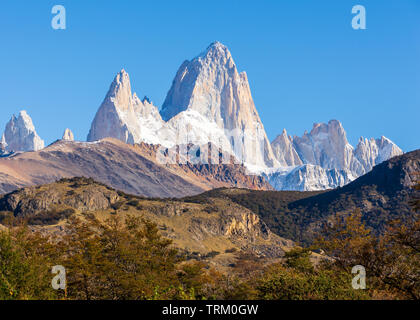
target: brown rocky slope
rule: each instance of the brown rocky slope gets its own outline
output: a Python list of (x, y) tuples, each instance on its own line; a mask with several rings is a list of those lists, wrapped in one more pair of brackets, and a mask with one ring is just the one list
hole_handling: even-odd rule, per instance
[(159, 164), (156, 160), (156, 152), (159, 146), (153, 146), (145, 144), (135, 145), (129, 145), (115, 139), (108, 138), (97, 142), (90, 142), (58, 141), (40, 151), (21, 153), (0, 159), (0, 194), (10, 192), (19, 188), (53, 182), (63, 178), (82, 176), (92, 178), (116, 189), (133, 194), (151, 197), (179, 197), (196, 194), (218, 187), (240, 187), (263, 190), (272, 188), (263, 177), (248, 175), (243, 166), (235, 164), (213, 164), (209, 165), (175, 164)]
[(5, 195), (0, 196), (0, 224), (9, 225), (11, 221), (21, 218), (25, 219), (31, 228), (58, 235), (65, 233), (67, 219), (74, 214), (82, 218), (86, 214), (93, 215), (101, 221), (116, 215), (123, 218), (129, 215), (143, 217), (156, 223), (164, 236), (172, 240), (175, 246), (192, 258), (202, 258), (210, 257), (212, 262), (222, 265), (227, 266), (234, 261), (236, 255), (242, 252), (252, 253), (262, 258), (273, 259), (281, 258), (286, 251), (293, 246), (293, 242), (280, 237), (270, 231), (266, 224), (255, 214), (250, 210), (226, 199), (207, 198), (205, 203), (188, 203), (177, 200), (150, 199), (126, 194), (108, 187), (89, 178), (70, 178), (49, 184), (24, 188)]

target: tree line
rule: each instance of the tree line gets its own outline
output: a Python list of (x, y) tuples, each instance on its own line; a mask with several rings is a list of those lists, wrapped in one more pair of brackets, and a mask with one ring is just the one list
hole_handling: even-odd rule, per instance
[[(99, 221), (94, 215), (72, 216), (67, 221), (64, 234), (59, 233), (35, 231), (24, 224), (10, 226), (0, 231), (0, 299), (31, 299), (126, 300), (243, 299), (291, 299), (295, 300), (320, 299), (420, 299), (420, 220), (417, 215), (420, 210), (420, 201), (417, 197), (411, 202), (416, 215), (403, 221), (390, 221), (382, 235), (376, 237), (363, 223), (359, 211), (331, 218), (313, 246), (305, 248), (297, 247), (286, 253), (282, 261), (267, 266), (262, 258), (246, 252), (238, 252), (236, 262), (230, 273), (223, 273), (203, 261), (187, 260), (186, 256), (172, 246), (171, 240), (162, 237), (156, 224), (138, 217), (121, 218), (113, 215), (107, 221)], [(51, 268), (56, 265), (66, 266), (66, 290), (54, 290), (51, 285)], [(352, 288), (352, 268), (356, 265), (362, 265), (366, 271), (366, 287), (363, 291)], [(420, 192), (420, 183), (415, 187)]]

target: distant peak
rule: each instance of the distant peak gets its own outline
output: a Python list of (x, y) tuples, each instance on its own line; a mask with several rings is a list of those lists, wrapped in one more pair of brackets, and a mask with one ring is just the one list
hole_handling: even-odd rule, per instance
[(287, 140), (291, 140), (293, 139), (289, 136), (288, 135), (286, 129), (284, 128), (281, 134), (277, 135), (275, 139), (274, 138), (273, 143), (275, 143), (281, 141)]
[(216, 49), (225, 49), (226, 47), (226, 46), (222, 44), (222, 43), (218, 41), (215, 41), (211, 43), (207, 48), (207, 50)]
[(126, 73), (125, 69), (121, 69), (121, 71), (117, 73), (117, 74), (114, 79), (114, 82), (122, 82), (126, 80), (130, 81), (129, 80), (129, 76), (127, 72)]
[(341, 122), (340, 121), (335, 119), (331, 119), (328, 123), (329, 124), (336, 124), (341, 125)]
[(395, 145), (395, 143), (393, 141), (386, 137), (382, 135), (380, 139), (381, 143), (385, 143), (386, 141), (386, 143)]
[(29, 117), (29, 116), (26, 110), (22, 110), (19, 112), (19, 116), (24, 117)]
[(151, 104), (151, 100), (148, 98), (150, 97), (144, 96), (143, 100), (142, 98), (142, 103), (144, 104), (146, 102), (150, 104)]
[(213, 58), (215, 57), (219, 57), (223, 56), (228, 58), (232, 56), (231, 55), (229, 49), (219, 41), (214, 41), (216, 42), (213, 42), (207, 47), (205, 51), (200, 54), (197, 58), (202, 58), (209, 57)]
[(35, 130), (33, 124), (32, 119), (29, 115), (26, 110), (21, 110), (18, 114), (18, 116), (13, 115), (11, 119), (12, 122), (20, 122), (24, 126), (31, 130)]
[(122, 70), (118, 72), (114, 78), (113, 82), (111, 84), (107, 94), (107, 97), (112, 97), (118, 95), (122, 92), (124, 92), (123, 95), (127, 96), (131, 96), (131, 87), (129, 75), (124, 69), (120, 69)]
[(3, 145), (7, 145), (8, 149), (7, 151), (36, 151), (42, 149), (44, 146), (44, 142), (37, 134), (33, 123), (31, 118), (28, 113), (24, 109), (17, 114), (19, 116), (13, 115), (10, 121), (6, 125), (3, 136), (1, 140)]
[(66, 128), (63, 134), (62, 140), (70, 141), (74, 141), (74, 137), (73, 133), (70, 129)]
[(322, 132), (334, 132), (345, 135), (345, 131), (340, 121), (333, 119), (329, 121), (327, 122), (329, 123), (314, 123), (310, 135), (316, 135)]

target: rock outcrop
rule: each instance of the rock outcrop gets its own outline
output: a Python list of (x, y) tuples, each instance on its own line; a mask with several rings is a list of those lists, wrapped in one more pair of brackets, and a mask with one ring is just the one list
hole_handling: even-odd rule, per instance
[(168, 199), (146, 199), (123, 193), (96, 182), (92, 179), (76, 177), (71, 179), (62, 179), (54, 183), (21, 189), (14, 192), (0, 196), (0, 211), (12, 217), (25, 217), (30, 228), (52, 233), (57, 236), (65, 234), (69, 217), (73, 215), (82, 215), (87, 213), (100, 221), (106, 220), (113, 215), (119, 217), (123, 220), (127, 217), (140, 217), (156, 223), (161, 235), (172, 240), (173, 245), (189, 256), (204, 259), (212, 259), (216, 255), (223, 258), (217, 262), (227, 266), (235, 261), (232, 252), (239, 253), (243, 252), (256, 254), (259, 258), (276, 259), (283, 257), (285, 252), (295, 245), (292, 241), (282, 238), (271, 232), (267, 225), (259, 216), (248, 209), (227, 199), (213, 199), (209, 196), (203, 201), (191, 202), (185, 199), (174, 200)]
[(44, 142), (38, 135), (33, 124), (32, 120), (26, 111), (21, 111), (17, 116), (13, 115), (11, 119), (7, 124), (1, 140), (4, 148), (5, 145), (5, 150), (9, 152), (25, 151), (36, 151), (44, 148)]
[[(110, 208), (112, 204), (116, 203), (119, 199), (118, 193), (114, 190), (103, 185), (94, 183), (93, 180), (84, 178), (77, 178), (70, 183), (75, 191), (69, 193), (67, 197), (63, 197), (63, 193), (60, 187), (60, 183), (55, 183), (48, 185), (25, 188), (11, 193), (1, 198), (0, 199), (0, 206), (3, 210), (12, 212), (17, 216), (22, 217), (29, 216), (45, 212), (50, 212), (54, 210), (72, 208), (84, 212), (91, 211), (104, 210)], [(69, 180), (61, 180), (66, 183)]]
[(73, 132), (69, 129), (67, 129), (69, 128), (65, 129), (62, 139), (62, 140), (69, 141), (74, 141), (74, 136)]

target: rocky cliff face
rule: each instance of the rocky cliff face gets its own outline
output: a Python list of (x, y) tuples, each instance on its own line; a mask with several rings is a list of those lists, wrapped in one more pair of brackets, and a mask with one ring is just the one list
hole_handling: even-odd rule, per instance
[(94, 141), (107, 137), (112, 137), (131, 144), (143, 142), (171, 147), (183, 144), (190, 144), (200, 145), (211, 142), (222, 148), (225, 152), (235, 155), (241, 163), (245, 163), (255, 166), (272, 166), (277, 164), (263, 126), (255, 107), (251, 94), (246, 74), (238, 72), (229, 50), (220, 43), (216, 42), (208, 47), (206, 51), (191, 61), (184, 62), (177, 73), (160, 113), (147, 97), (141, 100), (135, 94), (131, 94), (131, 86), (128, 74), (123, 70), (116, 76), (105, 98), (94, 119), (87, 141)]
[(310, 133), (305, 133), (303, 137), (294, 137), (294, 145), (297, 152), (304, 163), (318, 165), (326, 169), (337, 169), (341, 170), (350, 168), (352, 166), (353, 156), (353, 147), (348, 143), (344, 129), (339, 121), (335, 120), (331, 120), (328, 124), (320, 123), (315, 123)]
[(38, 135), (33, 124), (32, 120), (26, 111), (21, 111), (16, 118), (14, 114), (11, 119), (7, 124), (1, 140), (4, 147), (6, 151), (12, 152), (23, 151), (36, 151), (44, 148), (44, 142)]
[(317, 165), (307, 164), (294, 167), (288, 170), (275, 170), (274, 172), (264, 175), (269, 181), (272, 186), (277, 190), (290, 190), (305, 191), (324, 190), (336, 188), (338, 186), (343, 186), (352, 181), (353, 177), (346, 170), (330, 169), (325, 169)]
[(22, 217), (30, 216), (40, 214), (44, 212), (50, 212), (59, 208), (63, 209), (72, 208), (82, 212), (104, 210), (109, 208), (119, 200), (118, 193), (114, 190), (103, 185), (95, 183), (92, 180), (84, 178), (78, 178), (69, 183), (68, 180), (62, 180), (62, 183), (68, 183), (74, 191), (67, 192), (67, 196), (63, 197), (63, 191), (59, 183), (51, 185), (25, 188), (6, 195), (0, 198), (0, 207), (5, 211), (9, 211), (13, 212), (15, 216)]
[(379, 139), (375, 139), (371, 138), (370, 140), (361, 137), (355, 151), (355, 156), (361, 165), (363, 169), (362, 174), (368, 172), (376, 165), (391, 158), (403, 154), (402, 150), (390, 140), (383, 136)]
[[(201, 144), (210, 141), (216, 144), (221, 144), (245, 163), (261, 166), (274, 166), (276, 162), (266, 135), (264, 128), (254, 104), (251, 93), (246, 73), (239, 73), (229, 50), (222, 43), (216, 42), (208, 47), (206, 51), (190, 61), (185, 61), (181, 66), (178, 71), (162, 107), (161, 114), (163, 119), (174, 123), (171, 127), (183, 127), (192, 133), (192, 138), (188, 142)], [(190, 118), (195, 117), (198, 121), (185, 121), (184, 118)], [(197, 131), (202, 131), (206, 131), (201, 137), (197, 135)]]
[(302, 161), (293, 144), (293, 138), (287, 135), (285, 128), (280, 136), (279, 134), (271, 144), (272, 149), (276, 158), (279, 162), (281, 166), (294, 166), (303, 165), (303, 161)]
[(137, 125), (137, 118), (135, 112), (135, 108), (133, 104), (133, 97), (131, 91), (131, 86), (129, 76), (124, 70), (121, 70), (114, 79), (105, 98), (98, 111), (94, 119), (89, 133), (87, 139), (89, 141), (93, 141), (108, 137), (114, 137), (126, 143), (133, 143), (139, 140), (140, 135), (139, 131), (140, 129)]
[(131, 144), (142, 142), (157, 142), (154, 133), (150, 134), (148, 125), (153, 127), (158, 126), (161, 120), (157, 108), (148, 101), (144, 100), (145, 104), (138, 98), (136, 94), (132, 94), (130, 79), (128, 74), (125, 70), (121, 70), (114, 79), (105, 98), (98, 111), (94, 119), (89, 133), (87, 139), (89, 141), (94, 141), (108, 137), (112, 137)]

